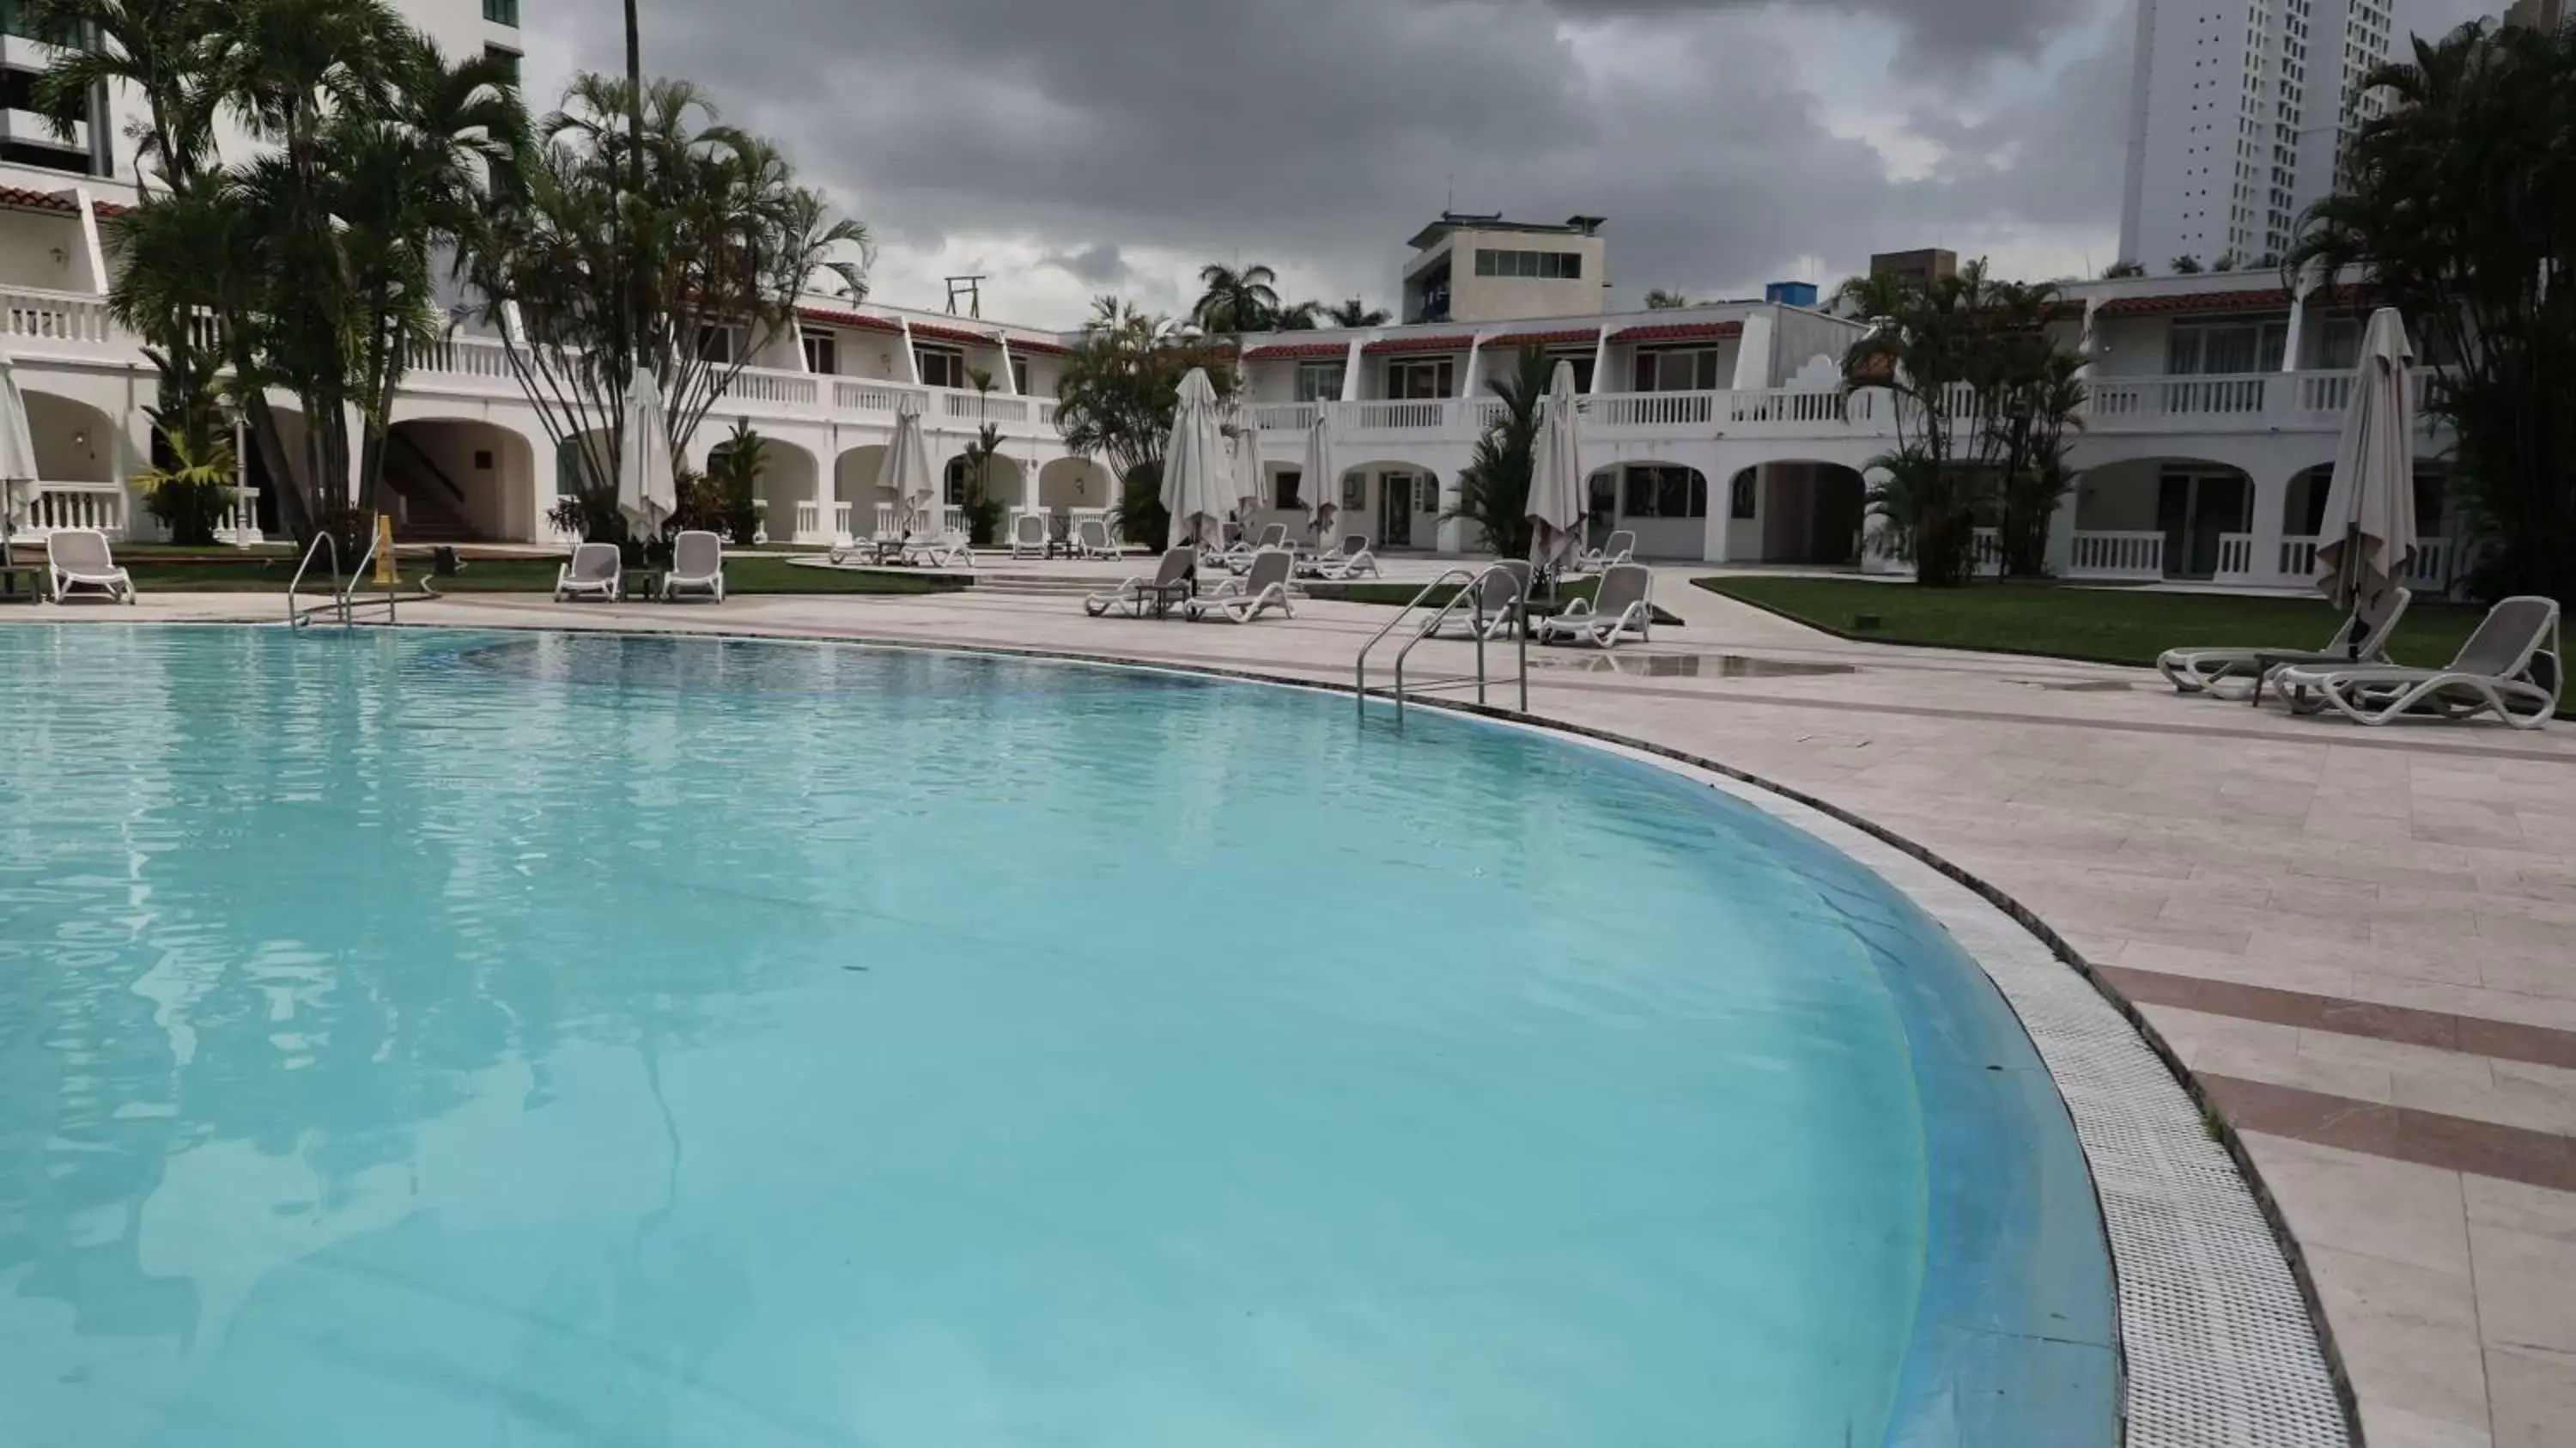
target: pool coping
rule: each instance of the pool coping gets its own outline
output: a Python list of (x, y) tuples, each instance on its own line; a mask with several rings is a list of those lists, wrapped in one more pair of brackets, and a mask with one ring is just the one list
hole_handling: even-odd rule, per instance
[[(2302, 1250), (2246, 1147), (2171, 1045), (2063, 936), (2006, 891), (1894, 831), (1803, 791), (1698, 754), (1589, 725), (1459, 699), (1423, 698), (1408, 704), (1567, 738), (1656, 765), (1736, 797), (1850, 856), (1943, 925), (1994, 984), (2031, 1038), (2074, 1122), (2103, 1215), (2115, 1282), (2120, 1441), (2135, 1448), (2178, 1448), (2212, 1442), (2284, 1444), (2286, 1448), (2361, 1444), (2357, 1401)], [(1352, 686), (1288, 674), (1073, 650), (787, 630), (572, 626), (561, 623), (366, 623), (371, 629), (751, 640), (1017, 658), (1249, 682), (1352, 698)], [(2263, 1251), (2247, 1257), (2249, 1227)]]

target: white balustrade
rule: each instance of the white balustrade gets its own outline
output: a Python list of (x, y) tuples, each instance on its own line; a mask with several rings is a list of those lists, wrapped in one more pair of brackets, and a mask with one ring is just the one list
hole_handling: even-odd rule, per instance
[(506, 345), (498, 339), (466, 336), (451, 336), (419, 349), (410, 360), (413, 374), (450, 377), (466, 377), (512, 383), (516, 380)]
[(823, 516), (820, 503), (803, 499), (794, 504), (794, 529), (790, 541), (799, 544), (813, 544), (826, 543), (831, 540), (823, 531)]
[(1336, 424), (1347, 418), (1353, 431), (1437, 431), (1447, 425), (1448, 406), (1445, 400), (1403, 400), (1399, 401), (1371, 401), (1346, 404), (1337, 409)]
[(257, 519), (257, 506), (261, 491), (255, 488), (237, 487), (231, 490), (231, 502), (216, 526), (215, 535), (217, 541), (236, 546), (251, 546), (265, 540)]
[(1713, 392), (1659, 392), (1598, 395), (1589, 398), (1584, 410), (1587, 422), (1606, 428), (1667, 427), (1704, 427), (1717, 417), (1720, 394)]
[(1044, 427), (1052, 428), (1056, 426), (1060, 402), (1053, 398), (1037, 398), (1032, 400), (1037, 422)]
[[(2404, 580), (2409, 587), (2423, 591), (2446, 591), (2454, 580), (2453, 575), (2459, 561), (2459, 550), (2452, 539), (2443, 536), (2419, 537), (2416, 552)], [(2292, 536), (2283, 538), (2279, 559), (2282, 582), (2313, 581), (2323, 571), (2317, 555), (2324, 538), (2313, 536)]]
[(818, 384), (813, 376), (769, 369), (745, 367), (727, 380), (721, 395), (736, 401), (758, 402), (784, 406), (811, 406), (817, 402), (819, 394)]
[(966, 536), (969, 530), (965, 509), (961, 506), (952, 505), (943, 508), (943, 535), (958, 537)]
[(1999, 577), (2003, 574), (2005, 559), (1999, 530), (1991, 527), (1981, 527), (1974, 530), (1972, 546), (1972, 568), (1978, 576)]
[(127, 488), (114, 482), (79, 482), (71, 483), (41, 483), (25, 523), (16, 532), (33, 540), (60, 530), (96, 530), (118, 539), (126, 536), (131, 515)]
[(2157, 531), (2078, 532), (2074, 536), (2073, 558), (2068, 571), (2070, 577), (2139, 580), (2163, 578), (2165, 535)]
[(999, 394), (951, 389), (939, 389), (942, 410), (947, 417), (981, 423), (1026, 422), (1030, 416), (1027, 400)]
[(0, 334), (12, 339), (28, 339), (97, 345), (119, 340), (103, 299), (92, 295), (0, 286)]
[(883, 381), (841, 379), (836, 381), (835, 394), (836, 406), (842, 410), (881, 413), (890, 417), (898, 411), (902, 399), (907, 396), (921, 397), (919, 390)]
[(872, 536), (879, 539), (900, 538), (902, 531), (899, 520), (899, 509), (895, 504), (880, 502), (874, 505), (874, 527)]
[(1264, 431), (1301, 432), (1311, 431), (1317, 411), (1317, 404), (1313, 402), (1258, 404), (1251, 409), (1256, 425)]
[(1801, 424), (1839, 431), (1849, 424), (1845, 395), (1837, 391), (1768, 389), (1735, 391), (1725, 394), (1725, 420), (1732, 426), (1760, 424)]
[(2216, 580), (2235, 582), (2247, 581), (2253, 577), (2254, 536), (2245, 532), (2220, 535), (2215, 575)]
[(2296, 378), (2298, 408), (2303, 412), (2340, 414), (2346, 410), (2353, 390), (2357, 374), (2349, 372), (2299, 374)]

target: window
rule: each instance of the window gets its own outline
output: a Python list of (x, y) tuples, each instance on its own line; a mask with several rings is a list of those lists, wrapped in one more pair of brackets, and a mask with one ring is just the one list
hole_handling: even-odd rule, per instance
[[(1579, 394), (1588, 395), (1592, 390), (1596, 353), (1591, 347), (1579, 350), (1553, 351), (1548, 354), (1549, 370), (1552, 377), (1555, 362), (1563, 361), (1570, 364), (1573, 370), (1575, 390)], [(1490, 353), (1487, 361), (1488, 375), (1495, 363)]]
[(1683, 467), (1644, 465), (1626, 469), (1626, 515), (1630, 518), (1704, 518), (1707, 514), (1707, 491), (1705, 481), (1696, 470)]
[(698, 353), (701, 360), (720, 365), (730, 365), (735, 359), (736, 336), (732, 328), (705, 324), (699, 330)]
[(1582, 275), (1582, 258), (1580, 253), (1501, 250), (1479, 248), (1476, 254), (1476, 274), (1480, 276), (1543, 279), (1581, 280)]
[(1346, 371), (1345, 363), (1338, 361), (1314, 362), (1300, 362), (1297, 369), (1295, 399), (1299, 402), (1339, 401), (1343, 394)]
[(1346, 513), (1364, 508), (1366, 499), (1366, 475), (1361, 473), (1349, 473), (1343, 478), (1341, 507)]
[(2362, 333), (2361, 323), (2355, 318), (2329, 318), (2323, 323), (2317, 356), (2308, 365), (2323, 370), (2347, 370), (2357, 367)]
[(2287, 322), (2283, 320), (2217, 324), (2175, 324), (2168, 339), (2168, 373), (2175, 376), (2252, 374), (2276, 370), (2286, 350)]
[(482, 13), (485, 20), (490, 23), (516, 28), (520, 26), (519, 5), (518, 0), (482, 0)]
[(1290, 471), (1276, 474), (1273, 481), (1273, 507), (1279, 510), (1301, 510), (1305, 506), (1301, 499), (1302, 474), (1298, 472)]
[(951, 388), (966, 387), (964, 356), (960, 349), (915, 344), (915, 353), (923, 385)]
[(950, 459), (945, 472), (943, 496), (946, 506), (961, 507), (967, 504), (967, 492), (968, 472), (966, 460), (963, 456)]
[(838, 374), (837, 355), (837, 337), (829, 331), (808, 330), (801, 333), (801, 343), (807, 371), (818, 376)]
[(1752, 520), (1758, 517), (1758, 471), (1747, 468), (1732, 479), (1730, 493), (1730, 518), (1738, 520)]
[(1454, 359), (1447, 357), (1391, 361), (1387, 365), (1387, 398), (1395, 400), (1430, 400), (1452, 396), (1454, 379)]
[(1011, 374), (1015, 393), (1022, 396), (1030, 395), (1030, 368), (1027, 358), (1014, 355), (1011, 360)]
[(515, 89), (521, 85), (521, 55), (517, 52), (498, 46), (486, 45), (485, 50), (486, 58), (497, 63), (505, 73), (509, 85)]
[(1719, 389), (1719, 352), (1713, 348), (1641, 350), (1636, 354), (1635, 389), (1640, 392), (1711, 391)]
[(1430, 474), (1420, 474), (1415, 477), (1416, 507), (1415, 511), (1427, 514), (1437, 514), (1440, 510), (1440, 486), (1438, 478)]

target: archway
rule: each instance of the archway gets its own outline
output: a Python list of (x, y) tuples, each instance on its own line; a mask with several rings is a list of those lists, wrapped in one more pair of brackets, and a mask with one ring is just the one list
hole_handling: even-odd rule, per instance
[(1722, 498), (1711, 501), (1725, 510), (1727, 558), (1739, 561), (1826, 567), (1854, 566), (1860, 562), (1866, 515), (1866, 483), (1860, 471), (1846, 465), (1817, 459), (1788, 459), (1742, 470), (1729, 478)]
[(120, 481), (124, 444), (109, 416), (95, 406), (57, 395), (29, 389), (24, 395), (38, 479), (46, 489), (32, 519), (31, 533), (56, 528), (93, 528), (112, 533), (150, 527), (150, 520)]
[[(1402, 459), (1381, 459), (1342, 466), (1340, 479), (1330, 499), (1336, 510), (1332, 531), (1335, 536), (1366, 534), (1376, 550), (1429, 549), (1437, 545), (1442, 511), (1454, 502), (1437, 470)], [(1468, 522), (1463, 546), (1474, 552), (1484, 550), (1485, 542), (1477, 525)], [(1300, 494), (1303, 498), (1305, 485), (1301, 478)]]
[[(824, 497), (820, 489), (820, 463), (814, 454), (802, 446), (764, 434), (761, 470), (755, 482), (754, 495), (761, 512), (763, 532), (772, 544), (827, 545), (851, 533), (852, 510)], [(728, 444), (719, 440), (709, 451), (710, 464), (728, 450)]]
[(2242, 468), (2190, 456), (2125, 460), (2086, 470), (2076, 488), (2074, 524), (2077, 550), (2068, 570), (2071, 574), (2204, 579), (2254, 572), (2251, 550), (2255, 511), (2254, 482)]
[(1046, 462), (1038, 471), (1040, 506), (1051, 513), (1069, 514), (1077, 510), (1113, 509), (1119, 502), (1116, 480), (1106, 464), (1095, 458), (1065, 457)]
[(833, 495), (838, 502), (850, 505), (852, 531), (858, 536), (876, 536), (894, 531), (901, 503), (892, 490), (878, 486), (889, 448), (882, 443), (844, 449), (835, 460)]
[(397, 517), (397, 538), (404, 542), (535, 541), (547, 530), (543, 514), (553, 501), (538, 499), (535, 444), (518, 431), (482, 420), (433, 418), (399, 421), (388, 430), (380, 508)]
[(1698, 469), (1665, 461), (1627, 462), (1594, 471), (1586, 481), (1587, 529), (1597, 537), (1622, 528), (1636, 534), (1638, 556), (1695, 559), (1707, 557), (1708, 517), (1712, 504), (1710, 482)]
[[(2450, 474), (2440, 462), (2419, 461), (2414, 478), (2415, 519), (2419, 542), (2417, 558), (2408, 582), (2419, 589), (2448, 587), (2459, 565), (2458, 549), (2453, 546), (2449, 505)], [(2315, 575), (2315, 548), (2325, 530), (2324, 518), (2331, 487), (2333, 464), (2327, 461), (2295, 473), (2283, 491), (2281, 513), (2282, 551), (2277, 565), (2286, 582)]]

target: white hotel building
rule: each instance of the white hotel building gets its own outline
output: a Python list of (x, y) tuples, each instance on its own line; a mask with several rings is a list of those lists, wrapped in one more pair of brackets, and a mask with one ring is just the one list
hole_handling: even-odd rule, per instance
[[(1866, 470), (1896, 439), (1884, 393), (1841, 394), (1839, 362), (1860, 328), (1807, 306), (1748, 301), (1642, 313), (1601, 313), (1599, 220), (1558, 227), (1430, 228), (1407, 275), (1420, 280), (1429, 251), (1447, 249), (1455, 303), (1411, 324), (1247, 338), (1244, 366), (1271, 476), (1273, 515), (1300, 520), (1319, 486), (1384, 549), (1464, 552), (1477, 544), (1444, 515), (1494, 404), (1484, 384), (1526, 346), (1572, 360), (1582, 387), (1595, 528), (1632, 527), (1651, 558), (1861, 567)], [(2361, 318), (2282, 291), (2276, 274), (2238, 274), (2071, 284), (2065, 340), (2093, 339), (2093, 392), (2075, 459), (2085, 472), (2051, 545), (2055, 571), (2078, 578), (2304, 584)], [(761, 492), (771, 542), (823, 543), (877, 529), (895, 510), (875, 481), (902, 396), (922, 397), (935, 453), (952, 464), (987, 421), (1004, 439), (992, 484), (1013, 510), (1074, 515), (1115, 502), (1108, 468), (1070, 453), (1056, 428), (1054, 392), (1075, 335), (817, 295), (799, 308), (798, 326), (754, 358), (699, 432), (695, 463), (740, 419), (773, 441)], [(0, 110), (0, 340), (26, 391), (44, 491), (30, 532), (76, 525), (147, 537), (151, 521), (122, 482), (149, 453), (153, 374), (136, 340), (108, 321), (102, 295), (115, 263), (102, 222), (133, 196), (113, 175), (123, 122), (110, 112), (71, 146), (55, 145), (23, 110)], [(394, 410), (388, 477), (402, 536), (423, 541), (548, 542), (558, 455), (495, 341), (467, 333), (419, 360)], [(406, 8), (450, 46), (517, 47), (508, 0), (410, 0)], [(1308, 427), (1329, 412), (1339, 477), (1319, 482), (1297, 476)], [(2424, 580), (2447, 583), (2454, 562), (2433, 486), (2426, 487)], [(254, 457), (230, 537), (256, 538), (275, 516)], [(50, 55), (42, 43), (11, 35), (0, 47), (12, 99)], [(1484, 249), (1508, 254), (1513, 285), (1468, 304)], [(1490, 320), (1526, 291), (1566, 314)], [(1582, 259), (1526, 267), (1517, 254), (1553, 249)], [(989, 396), (968, 387), (970, 369), (993, 376)]]

